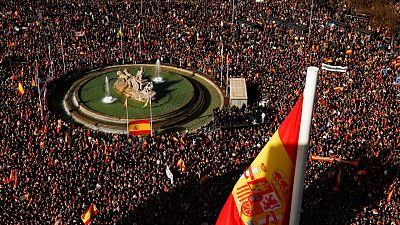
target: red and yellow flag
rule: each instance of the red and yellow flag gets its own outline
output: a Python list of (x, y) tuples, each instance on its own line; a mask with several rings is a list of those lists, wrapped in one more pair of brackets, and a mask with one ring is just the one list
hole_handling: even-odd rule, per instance
[(10, 174), (9, 179), (3, 179), (3, 184), (7, 184), (15, 180), (15, 171), (13, 170), (11, 170)]
[(300, 127), (303, 98), (302, 94), (300, 99), (272, 137), (249, 167), (239, 179), (234, 187), (219, 216), (216, 225), (272, 224), (287, 224), (289, 220), (292, 190)]
[(151, 132), (150, 124), (150, 120), (137, 120), (129, 122), (129, 134), (134, 135), (150, 134)]
[(185, 172), (186, 170), (185, 161), (184, 163), (183, 159), (179, 159), (177, 163), (177, 166), (180, 167), (181, 167), (182, 172)]
[(91, 220), (93, 217), (93, 216), (97, 214), (98, 210), (94, 204), (92, 203), (89, 207), (84, 214), (82, 214), (81, 218), (83, 221), (85, 225), (86, 225), (90, 224)]
[(34, 78), (32, 76), (31, 85), (32, 87), (36, 87), (36, 83)]
[(387, 197), (387, 202), (389, 203), (392, 197), (394, 190), (393, 188), (389, 193)]
[(23, 86), (21, 82), (18, 82), (18, 91), (22, 96), (25, 92)]

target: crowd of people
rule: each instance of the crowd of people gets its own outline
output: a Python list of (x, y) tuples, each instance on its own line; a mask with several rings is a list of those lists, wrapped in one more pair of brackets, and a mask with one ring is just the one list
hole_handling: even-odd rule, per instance
[[(310, 155), (339, 158), (357, 163), (353, 165), (331, 162), (309, 160), (306, 176), (301, 220), (301, 224), (400, 224), (400, 164), (399, 85), (394, 82), (400, 71), (396, 58), (400, 52), (399, 37), (383, 29), (371, 30), (366, 19), (353, 19), (345, 5), (336, 8), (331, 1), (315, 1), (311, 21), (308, 1), (266, 0), (259, 3), (253, 0), (236, 2), (222, 0), (208, 1), (124, 1), (41, 0), (37, 1), (0, 1), (0, 100), (1, 104), (0, 117), (0, 177), (0, 224), (82, 224), (81, 216), (92, 203), (100, 210), (92, 220), (93, 224), (214, 224), (223, 205), (236, 181), (277, 129), (299, 97), (304, 84), (306, 67), (326, 63), (348, 67), (346, 74), (320, 70), (310, 142)], [(154, 63), (158, 58), (164, 63), (207, 73), (225, 90), (228, 77), (244, 77), (248, 86), (249, 106), (214, 109), (214, 120), (207, 125), (190, 132), (176, 133), (156, 133), (152, 136), (130, 136), (93, 131), (62, 119), (46, 107), (46, 101), (56, 91), (53, 84), (60, 80), (67, 80), (86, 71), (106, 66), (133, 63)], [(174, 176), (173, 183), (165, 174), (168, 166)], [(20, 82), (26, 92), (21, 95), (17, 91)], [(369, 32), (361, 32), (354, 28), (362, 28)]]

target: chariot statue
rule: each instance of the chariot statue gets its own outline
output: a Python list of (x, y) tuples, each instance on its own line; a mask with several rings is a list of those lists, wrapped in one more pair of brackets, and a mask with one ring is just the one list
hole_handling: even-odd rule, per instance
[(153, 84), (146, 79), (143, 78), (144, 74), (143, 66), (134, 77), (126, 68), (122, 71), (117, 71), (118, 78), (114, 85), (114, 88), (128, 97), (138, 101), (145, 102), (150, 98), (154, 99), (156, 94), (156, 93), (153, 89)]

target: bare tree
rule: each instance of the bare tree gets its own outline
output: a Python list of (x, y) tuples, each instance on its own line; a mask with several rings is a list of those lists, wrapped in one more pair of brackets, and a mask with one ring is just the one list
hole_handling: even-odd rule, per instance
[(400, 32), (400, 5), (398, 1), (392, 0), (349, 0), (351, 7), (353, 12), (360, 13), (364, 13), (369, 15), (370, 17), (371, 26), (378, 28), (382, 27), (389, 30), (392, 36), (392, 40), (391, 44), (393, 48), (394, 37)]

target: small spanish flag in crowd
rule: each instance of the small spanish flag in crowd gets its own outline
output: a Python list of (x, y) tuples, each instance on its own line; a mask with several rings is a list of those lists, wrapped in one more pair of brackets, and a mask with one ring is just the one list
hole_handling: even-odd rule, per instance
[(15, 180), (15, 171), (13, 170), (11, 170), (10, 174), (9, 179), (3, 179), (3, 184), (7, 184)]
[(183, 159), (179, 159), (177, 163), (177, 166), (180, 167), (181, 167), (182, 172), (185, 172), (186, 170), (185, 161), (184, 163)]
[(387, 197), (387, 202), (389, 203), (391, 200), (394, 190), (393, 188), (389, 193)]
[(134, 135), (150, 134), (151, 132), (150, 124), (150, 120), (137, 120), (129, 122), (129, 134)]
[(36, 83), (34, 78), (32, 78), (31, 82), (31, 86), (34, 87), (36, 87)]
[(238, 180), (219, 215), (216, 225), (233, 225), (256, 224), (288, 224), (290, 212), (292, 189), (300, 128), (303, 99), (303, 94), (299, 100), (281, 125), (249, 167)]
[(92, 218), (97, 214), (98, 210), (94, 204), (92, 203), (86, 211), (81, 217), (81, 218), (83, 221), (85, 225), (91, 224), (90, 223)]
[(25, 92), (23, 86), (21, 82), (18, 82), (18, 91), (22, 96)]

